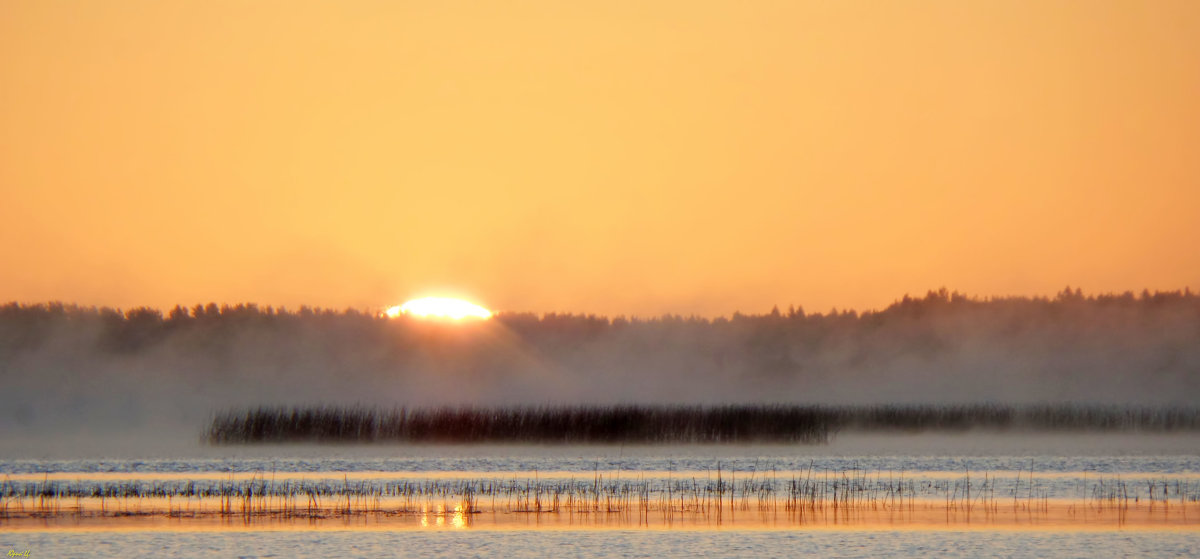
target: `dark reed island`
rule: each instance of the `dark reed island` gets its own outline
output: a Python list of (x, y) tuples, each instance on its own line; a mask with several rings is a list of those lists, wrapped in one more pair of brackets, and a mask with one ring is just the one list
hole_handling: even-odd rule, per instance
[(839, 431), (942, 431), (987, 430), (1139, 432), (1200, 431), (1200, 409), (1070, 405), (1014, 406), (988, 405), (932, 406), (809, 406), (785, 405), (654, 406), (625, 405), (621, 406), (576, 406), (452, 407), (383, 410), (363, 407), (270, 407), (218, 413), (203, 436), (209, 444), (300, 442), (383, 443), (536, 443), (540, 444), (783, 443), (821, 444)]

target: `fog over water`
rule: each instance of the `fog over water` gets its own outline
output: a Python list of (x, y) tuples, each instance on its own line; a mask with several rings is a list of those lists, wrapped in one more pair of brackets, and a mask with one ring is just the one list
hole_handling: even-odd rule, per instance
[(1068, 289), (1051, 299), (974, 299), (941, 290), (918, 299), (905, 298), (883, 311), (807, 313), (795, 308), (762, 315), (710, 319), (667, 316), (650, 319), (504, 313), (487, 322), (450, 324), (383, 318), (368, 312), (266, 309), (250, 305), (177, 308), (164, 314), (151, 308), (121, 311), (49, 304), (0, 306), (0, 378), (6, 398), (0, 416), (0, 437), (7, 442), (40, 437), (65, 441), (104, 437), (167, 437), (194, 440), (216, 410), (263, 405), (358, 404), (383, 407), (473, 404), (744, 403), (866, 404), (889, 403), (1090, 403), (1136, 405), (1191, 405), (1200, 399), (1200, 298), (1187, 292), (1089, 297)]

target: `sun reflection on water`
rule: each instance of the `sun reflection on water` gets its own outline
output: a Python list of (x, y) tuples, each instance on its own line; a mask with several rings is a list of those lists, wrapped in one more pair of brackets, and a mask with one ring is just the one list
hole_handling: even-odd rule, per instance
[(432, 518), (432, 527), (437, 528), (441, 528), (450, 527), (456, 529), (462, 529), (466, 528), (469, 520), (466, 512), (462, 505), (456, 505), (452, 512), (447, 512), (447, 507), (443, 504), (437, 504), (434, 510), (430, 510), (427, 506), (422, 508), (421, 515), (419, 522), (421, 528), (430, 528)]

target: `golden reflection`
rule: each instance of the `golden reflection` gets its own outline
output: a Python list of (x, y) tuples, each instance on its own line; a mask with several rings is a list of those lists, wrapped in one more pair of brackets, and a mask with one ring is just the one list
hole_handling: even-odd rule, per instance
[(352, 519), (356, 530), (459, 529), (494, 530), (620, 529), (697, 530), (734, 529), (757, 530), (879, 530), (1100, 531), (1122, 530), (1189, 531), (1200, 529), (1200, 504), (1194, 501), (1113, 505), (1090, 500), (1047, 500), (1013, 505), (1011, 500), (976, 504), (950, 503), (936, 499), (918, 499), (892, 505), (881, 502), (791, 504), (748, 497), (733, 499), (700, 499), (561, 503), (557, 508), (538, 508), (515, 502), (427, 502), (413, 509), (402, 499), (383, 499), (371, 507), (345, 509), (343, 504), (282, 507), (219, 498), (176, 500), (150, 498), (132, 499), (72, 499), (54, 503), (33, 498), (4, 500), (0, 531), (90, 531), (129, 530), (203, 531), (344, 529)]
[(420, 528), (430, 528), (432, 518), (432, 527), (437, 528), (444, 528), (448, 527), (456, 529), (462, 529), (468, 527), (470, 520), (467, 512), (462, 505), (455, 505), (452, 512), (447, 512), (447, 508), (445, 504), (438, 503), (432, 511), (428, 505), (423, 506), (419, 514), (419, 519), (418, 523)]
[(1008, 487), (996, 485), (996, 474), (945, 476), (938, 473), (884, 477), (882, 472), (843, 473), (833, 478), (795, 475), (782, 483), (722, 475), (719, 469), (716, 476), (702, 475), (681, 484), (678, 471), (664, 481), (625, 471), (623, 478), (594, 473), (591, 480), (510, 474), (491, 472), (471, 481), (458, 478), (463, 473), (415, 474), (411, 478), (400, 472), (362, 472), (336, 480), (326, 474), (210, 474), (219, 483), (196, 483), (208, 474), (174, 474), (13, 474), (0, 481), (0, 530), (129, 529), (199, 530), (250, 527), (298, 530), (350, 524), (363, 529), (549, 529), (568, 528), (737, 529), (919, 530), (936, 528), (1002, 530), (1200, 530), (1200, 487), (1192, 474), (1157, 476), (1146, 485), (1142, 474), (1083, 480), (1071, 497), (1062, 497), (1042, 482), (1053, 475), (1025, 473)]

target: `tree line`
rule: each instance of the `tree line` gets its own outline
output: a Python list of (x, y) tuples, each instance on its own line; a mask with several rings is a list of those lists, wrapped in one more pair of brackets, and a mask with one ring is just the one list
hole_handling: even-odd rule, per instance
[[(669, 314), (653, 317), (599, 316), (594, 314), (509, 312), (496, 312), (494, 322), (530, 340), (584, 340), (629, 330), (649, 333), (674, 330), (727, 332), (741, 330), (767, 337), (773, 334), (820, 338), (831, 334), (854, 332), (864, 334), (890, 326), (900, 326), (914, 332), (913, 342), (921, 342), (915, 333), (937, 321), (952, 319), (963, 325), (1000, 333), (1050, 323), (1063, 330), (1111, 325), (1111, 321), (1171, 315), (1183, 320), (1200, 320), (1200, 297), (1188, 290), (1086, 295), (1078, 288), (1067, 287), (1052, 297), (973, 297), (943, 288), (927, 292), (924, 297), (905, 296), (882, 310), (855, 311), (850, 309), (811, 313), (793, 305), (782, 311), (777, 307), (764, 314), (733, 313), (731, 317), (706, 317)], [(12, 302), (0, 306), (0, 348), (9, 352), (37, 346), (49, 336), (71, 328), (90, 335), (98, 348), (116, 352), (136, 351), (160, 342), (174, 334), (204, 330), (235, 333), (239, 328), (270, 327), (283, 332), (301, 329), (402, 332), (442, 327), (402, 316), (391, 320), (378, 311), (349, 308), (342, 310), (303, 306), (294, 310), (251, 303), (178, 305), (165, 312), (145, 305), (127, 310), (54, 302), (27, 304)], [(769, 343), (765, 337), (751, 343)]]

